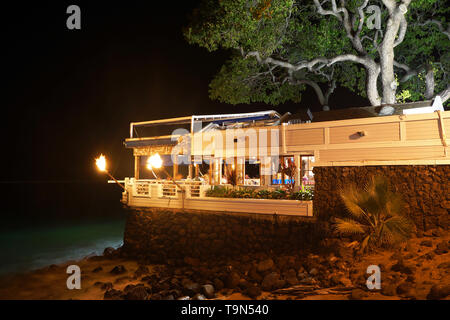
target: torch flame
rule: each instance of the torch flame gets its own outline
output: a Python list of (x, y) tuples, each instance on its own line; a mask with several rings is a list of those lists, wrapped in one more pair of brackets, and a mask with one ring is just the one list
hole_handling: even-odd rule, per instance
[(106, 159), (104, 155), (102, 154), (97, 158), (95, 159), (96, 163), (96, 165), (100, 171), (106, 171)]
[(147, 168), (150, 169), (155, 168), (157, 169), (161, 167), (162, 165), (162, 160), (158, 153), (148, 158), (147, 163)]

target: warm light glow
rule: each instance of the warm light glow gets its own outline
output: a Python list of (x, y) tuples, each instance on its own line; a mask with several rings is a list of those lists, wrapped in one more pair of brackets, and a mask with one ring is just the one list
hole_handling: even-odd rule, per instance
[(161, 167), (162, 165), (162, 160), (158, 153), (148, 158), (147, 163), (147, 168), (150, 169), (155, 168), (157, 169)]
[(104, 155), (102, 154), (97, 158), (95, 159), (96, 163), (96, 165), (100, 171), (106, 171), (106, 159)]

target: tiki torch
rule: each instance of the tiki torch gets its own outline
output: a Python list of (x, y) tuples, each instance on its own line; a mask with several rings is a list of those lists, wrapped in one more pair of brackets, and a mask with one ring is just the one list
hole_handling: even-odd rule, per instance
[(184, 192), (184, 188), (177, 183), (173, 177), (171, 177), (171, 176), (164, 167), (163, 165), (162, 167), (163, 162), (159, 154), (155, 154), (151, 156), (150, 156), (147, 161), (147, 167), (148, 169), (153, 171), (153, 168), (158, 169), (162, 169), (167, 176), (169, 180), (170, 180), (179, 188)]
[(114, 177), (108, 172), (106, 164), (106, 159), (104, 155), (102, 154), (97, 158), (95, 159), (97, 168), (100, 170), (98, 171), (104, 172), (112, 179), (122, 188), (125, 190), (125, 187)]

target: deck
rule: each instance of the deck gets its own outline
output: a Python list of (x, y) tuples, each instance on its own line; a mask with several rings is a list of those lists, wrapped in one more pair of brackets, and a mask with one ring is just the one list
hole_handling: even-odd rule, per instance
[(274, 214), (281, 215), (313, 217), (313, 201), (286, 200), (262, 199), (222, 198), (208, 197), (204, 195), (206, 191), (211, 186), (193, 182), (178, 182), (186, 190), (183, 194), (172, 182), (164, 180), (136, 180), (128, 177), (125, 181), (125, 187), (127, 191), (123, 195), (122, 203), (130, 207), (143, 207), (169, 209), (199, 210), (203, 211), (226, 212), (247, 213), (273, 215)]

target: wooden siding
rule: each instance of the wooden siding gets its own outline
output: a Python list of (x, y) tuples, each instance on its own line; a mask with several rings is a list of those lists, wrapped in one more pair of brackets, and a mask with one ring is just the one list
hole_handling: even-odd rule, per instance
[[(205, 197), (206, 198), (188, 198), (184, 199), (184, 208), (191, 210), (202, 210), (218, 212), (223, 212), (250, 213), (287, 215), (302, 216), (312, 216), (313, 210), (312, 205), (312, 201), (282, 200), (260, 199), (234, 199)], [(130, 196), (127, 203), (129, 206), (177, 209), (183, 208), (183, 202), (180, 197), (174, 198), (162, 198), (136, 197)]]
[(324, 138), (324, 131), (322, 128), (312, 129), (294, 129), (290, 130), (289, 126), (285, 126), (286, 132), (285, 136), (286, 138), (286, 146), (307, 145), (312, 145), (321, 144), (325, 143)]
[[(370, 161), (371, 165), (402, 164), (450, 164), (450, 151), (444, 144), (439, 124), (439, 117), (436, 112), (425, 114), (388, 116), (324, 122), (289, 125), (285, 126), (285, 140), (280, 139), (280, 154), (301, 154), (310, 153), (315, 155), (316, 159), (315, 166), (346, 165), (367, 165)], [(450, 111), (441, 112), (444, 125), (444, 132), (447, 138), (447, 144), (449, 144), (450, 130)], [(363, 135), (357, 134), (362, 131)]]
[(435, 120), (413, 121), (406, 123), (406, 140), (423, 140), (436, 139), (440, 139), (439, 127), (439, 123), (437, 119)]
[(389, 159), (392, 160), (404, 160), (427, 159), (435, 159), (444, 157), (444, 150), (442, 146), (426, 146), (422, 147), (398, 147), (388, 148), (384, 147), (380, 148), (361, 148), (347, 149), (325, 150), (319, 150), (319, 158), (321, 162), (344, 161), (350, 161), (381, 160)]
[[(365, 125), (352, 126), (330, 127), (330, 144), (347, 143), (366, 143), (370, 142), (391, 141), (396, 141), (400, 140), (400, 136), (399, 123), (385, 123)], [(365, 136), (359, 136), (356, 132), (364, 132)]]

